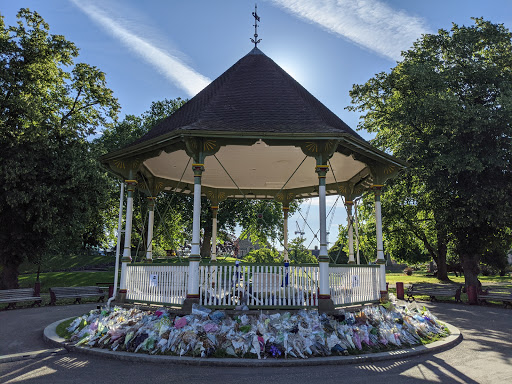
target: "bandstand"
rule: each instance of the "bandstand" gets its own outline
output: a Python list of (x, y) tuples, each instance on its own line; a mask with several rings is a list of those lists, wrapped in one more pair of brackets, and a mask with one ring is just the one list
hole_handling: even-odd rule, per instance
[[(188, 308), (194, 303), (214, 307), (234, 308), (242, 304), (252, 308), (293, 308), (316, 307), (325, 312), (341, 305), (378, 301), (386, 292), (380, 197), (384, 182), (405, 167), (404, 162), (372, 147), (259, 49), (257, 46), (173, 114), (158, 124), (145, 135), (127, 147), (103, 156), (100, 162), (125, 181), (127, 188), (127, 205), (124, 248), (118, 299), (129, 302), (179, 305)], [(225, 199), (274, 199), (282, 203), (284, 218), (284, 265), (255, 265), (249, 264), (221, 265), (216, 263), (216, 221), (217, 211)], [(185, 265), (152, 263), (153, 206), (159, 194), (164, 191), (193, 195), (194, 209), (191, 253)], [(295, 199), (319, 197), (320, 237), (320, 252), (317, 265), (290, 265), (287, 253), (287, 221), (289, 204)], [(375, 195), (377, 254), (374, 266), (355, 264), (352, 217), (352, 201), (366, 190), (372, 190)], [(348, 214), (349, 232), (349, 265), (329, 265), (326, 234), (326, 195), (344, 196)], [(146, 193), (150, 203), (148, 226), (146, 263), (131, 263), (131, 243), (133, 192), (136, 187)], [(203, 264), (200, 259), (200, 220), (201, 196), (210, 199), (213, 216), (212, 253), (210, 262)]]

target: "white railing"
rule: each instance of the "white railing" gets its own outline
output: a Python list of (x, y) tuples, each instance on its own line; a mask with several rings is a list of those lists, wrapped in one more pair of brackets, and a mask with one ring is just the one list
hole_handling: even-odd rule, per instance
[(299, 265), (291, 265), (287, 267), (280, 265), (245, 265), (208, 265), (200, 266), (200, 301), (202, 305), (226, 307), (241, 306), (246, 305), (252, 308), (269, 307), (308, 307), (317, 305), (318, 280), (319, 266)]
[(149, 264), (136, 265), (132, 264), (127, 266), (127, 278), (126, 282), (127, 288), (127, 299), (131, 301), (149, 302), (170, 304), (181, 305), (186, 296), (188, 279), (188, 265), (147, 265)]
[(347, 266), (338, 266), (329, 268), (329, 281), (331, 298), (335, 305), (345, 305), (357, 303), (362, 303), (378, 301), (380, 298), (380, 283), (379, 265), (366, 265), (351, 265)]
[[(272, 265), (242, 264), (238, 266), (231, 264), (199, 265), (200, 304), (215, 307), (233, 307), (246, 305), (250, 308), (290, 308), (313, 307), (318, 306), (319, 267), (315, 265)], [(127, 270), (127, 297), (128, 301), (181, 305), (186, 297), (188, 282), (188, 265), (173, 265), (129, 264)], [(329, 271), (329, 282), (331, 298), (336, 306), (379, 301), (380, 297), (380, 280), (379, 266), (343, 265), (345, 266), (330, 266)]]

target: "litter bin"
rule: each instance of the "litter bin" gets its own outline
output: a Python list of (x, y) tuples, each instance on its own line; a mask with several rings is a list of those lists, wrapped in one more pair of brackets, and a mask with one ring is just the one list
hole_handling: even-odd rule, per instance
[(404, 300), (404, 286), (403, 282), (397, 282), (396, 285), (396, 290), (397, 298), (401, 300)]

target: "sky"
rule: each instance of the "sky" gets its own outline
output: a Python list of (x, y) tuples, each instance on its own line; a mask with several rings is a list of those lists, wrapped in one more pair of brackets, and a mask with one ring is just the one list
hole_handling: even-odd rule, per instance
[[(252, 14), (255, 4), (254, 0), (44, 0), (0, 0), (0, 12), (7, 26), (15, 24), (17, 10), (24, 8), (37, 11), (50, 26), (50, 33), (63, 35), (79, 47), (80, 54), (76, 61), (95, 65), (107, 74), (107, 82), (122, 106), (121, 116), (143, 114), (153, 101), (177, 98), (191, 98), (210, 82), (219, 76), (253, 48), (254, 20)], [(481, 17), (512, 29), (512, 0), (259, 0), (257, 5), (260, 18), (258, 33), (261, 40), (258, 47), (350, 126), (356, 130), (360, 114), (345, 109), (351, 103), (349, 92), (354, 84), (363, 84), (377, 73), (389, 71), (400, 59), (400, 52), (408, 49), (424, 33), (436, 33), (440, 29), (450, 29), (453, 24), (472, 25), (471, 17)], [(289, 237), (294, 239), (297, 226), (305, 231), (306, 245), (318, 245), (311, 232), (318, 232), (318, 200), (302, 204), (303, 216), (311, 204), (306, 226), (300, 214), (289, 219)], [(328, 217), (331, 244), (336, 240), (338, 224), (346, 223), (345, 209), (338, 200), (332, 219)], [(337, 197), (328, 197), (327, 210), (331, 209)], [(368, 133), (359, 131), (365, 139), (372, 139)]]

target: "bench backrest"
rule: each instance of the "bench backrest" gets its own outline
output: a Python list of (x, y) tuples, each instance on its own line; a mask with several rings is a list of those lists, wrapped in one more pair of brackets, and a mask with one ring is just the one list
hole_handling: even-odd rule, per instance
[(5, 299), (17, 297), (17, 298), (30, 297), (34, 297), (34, 289), (32, 288), (20, 288), (22, 289), (1, 290), (0, 291), (0, 299)]
[(441, 284), (421, 283), (413, 283), (408, 287), (408, 291), (410, 292), (419, 291), (449, 291), (451, 290), (456, 291), (460, 289), (462, 285), (458, 284)]
[(98, 294), (103, 294), (103, 290), (99, 287), (95, 286), (87, 286), (83, 287), (54, 287), (50, 288), (53, 293), (58, 296), (59, 295), (78, 295), (93, 294), (91, 295)]

